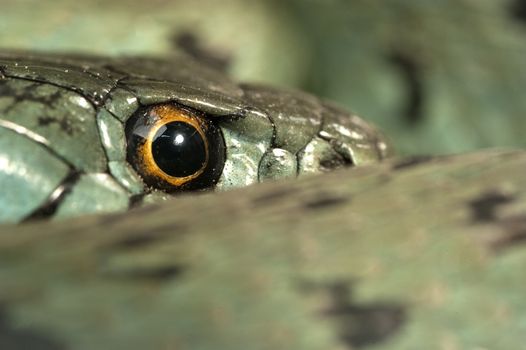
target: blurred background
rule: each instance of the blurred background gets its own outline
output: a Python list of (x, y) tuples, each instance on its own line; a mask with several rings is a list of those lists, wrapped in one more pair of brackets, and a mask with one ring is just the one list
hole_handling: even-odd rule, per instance
[(125, 54), (166, 55), (181, 51), (229, 73), (238, 80), (263, 82), (286, 87), (303, 89), (336, 102), (374, 122), (388, 134), (401, 154), (439, 154), (463, 152), (486, 147), (526, 147), (526, 0), (220, 0), (145, 0), (111, 1), (89, 0), (76, 1), (54, 0), (0, 0), (0, 47), (54, 51), (76, 51), (115, 55)]

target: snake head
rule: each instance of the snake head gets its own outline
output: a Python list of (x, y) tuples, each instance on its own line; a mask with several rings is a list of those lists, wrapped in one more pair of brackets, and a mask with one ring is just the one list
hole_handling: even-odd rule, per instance
[(115, 58), (4, 52), (0, 56), (0, 186), (3, 190), (0, 200), (0, 221), (17, 221), (46, 217), (61, 217), (98, 212), (121, 211), (138, 204), (151, 202), (188, 190), (223, 190), (268, 181), (322, 172), (345, 166), (355, 166), (378, 161), (390, 155), (390, 148), (384, 138), (373, 126), (356, 116), (304, 92), (276, 88), (253, 84), (238, 84), (221, 73), (183, 57), (164, 59), (129, 57)]

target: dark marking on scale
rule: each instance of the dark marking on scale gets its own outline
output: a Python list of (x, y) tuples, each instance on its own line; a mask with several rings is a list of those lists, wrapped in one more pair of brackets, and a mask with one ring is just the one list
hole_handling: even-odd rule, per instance
[[(4, 96), (13, 98), (13, 102), (3, 110), (4, 115), (8, 113), (20, 103), (28, 101), (41, 104), (47, 107), (56, 105), (58, 101), (62, 96), (62, 91), (58, 90), (50, 94), (39, 94), (37, 89), (43, 86), (43, 84), (29, 81), (31, 83), (25, 86), (20, 89), (11, 87), (9, 83), (14, 83), (19, 79), (13, 78), (14, 79), (4, 81), (0, 86), (0, 96)], [(28, 82), (27, 80), (22, 79), (18, 80)]]
[(44, 203), (32, 213), (23, 220), (24, 222), (47, 218), (51, 217), (55, 214), (58, 209), (60, 205), (71, 191), (80, 178), (81, 173), (75, 171), (71, 171), (56, 189), (55, 189)]
[(58, 125), (62, 131), (64, 131), (67, 135), (72, 136), (74, 135), (75, 131), (75, 129), (70, 119), (66, 117), (58, 118), (54, 117), (42, 116), (38, 118), (38, 122), (39, 126), (48, 126), (54, 124)]
[(164, 229), (158, 230), (142, 230), (131, 233), (129, 233), (123, 238), (111, 243), (106, 249), (113, 250), (131, 250), (148, 246), (152, 245), (161, 241), (166, 238), (169, 238), (169, 233), (181, 230), (177, 225), (171, 225), (169, 230)]
[(410, 168), (425, 164), (433, 160), (433, 157), (429, 156), (413, 156), (404, 159), (395, 163), (392, 168), (394, 170), (401, 170)]
[(158, 266), (141, 266), (137, 264), (132, 264), (127, 267), (111, 268), (103, 271), (103, 275), (113, 279), (136, 280), (140, 282), (147, 280), (153, 282), (167, 282), (180, 277), (188, 269), (180, 265), (174, 264), (169, 264)]
[(342, 206), (350, 202), (350, 198), (346, 197), (329, 195), (325, 194), (321, 194), (316, 198), (310, 199), (306, 199), (303, 207), (308, 210), (315, 210), (331, 208)]
[(325, 294), (329, 302), (319, 313), (323, 318), (327, 318), (334, 321), (339, 339), (351, 349), (363, 348), (380, 344), (387, 341), (396, 335), (407, 321), (407, 306), (397, 302), (391, 302), (382, 300), (375, 302), (371, 302), (361, 303), (353, 300), (352, 291), (353, 283), (346, 281), (335, 281), (328, 283), (324, 282), (320, 283), (303, 283), (302, 290), (308, 293), (321, 293)]
[(496, 191), (490, 191), (492, 192), (487, 192), (476, 198), (472, 200), (468, 203), (472, 213), (472, 217), (473, 221), (478, 222), (493, 222), (497, 220), (497, 212), (500, 207), (511, 203), (515, 201), (515, 197)]

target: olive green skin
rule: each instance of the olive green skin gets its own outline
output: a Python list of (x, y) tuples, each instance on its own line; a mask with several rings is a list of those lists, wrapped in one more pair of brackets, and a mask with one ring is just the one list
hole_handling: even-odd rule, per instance
[(134, 57), (115, 58), (41, 54), (24, 52), (0, 52), (0, 189), (0, 222), (14, 222), (52, 216), (58, 218), (97, 212), (123, 211), (133, 205), (165, 199), (165, 194), (153, 188), (148, 188), (126, 159), (125, 123), (139, 107), (161, 103), (175, 103), (205, 113), (221, 130), (226, 146), (226, 158), (223, 171), (215, 188), (219, 190), (245, 186), (263, 181), (294, 177), (349, 165), (360, 165), (378, 161), (388, 156), (391, 150), (382, 135), (373, 127), (358, 117), (305, 93), (247, 84), (237, 84), (221, 73), (198, 64), (185, 57), (174, 57), (166, 60)]

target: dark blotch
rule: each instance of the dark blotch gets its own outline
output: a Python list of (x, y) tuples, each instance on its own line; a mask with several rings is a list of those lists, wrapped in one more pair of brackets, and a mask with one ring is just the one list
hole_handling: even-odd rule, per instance
[(403, 159), (403, 160), (396, 163), (394, 165), (392, 169), (394, 170), (398, 170), (405, 169), (421, 165), (426, 163), (432, 160), (434, 158), (430, 156), (412, 156), (414, 157), (410, 157)]
[(402, 114), (410, 125), (415, 125), (421, 123), (424, 118), (424, 113), (423, 109), (424, 103), (424, 85), (422, 79), (422, 73), (421, 68), (418, 62), (408, 54), (401, 52), (394, 52), (388, 56), (388, 60), (401, 72), (407, 92), (407, 100)]
[(109, 277), (113, 279), (115, 278), (131, 280), (148, 280), (158, 282), (166, 282), (175, 278), (179, 278), (186, 270), (184, 267), (177, 265), (167, 265), (161, 266), (148, 268), (142, 267), (130, 267), (129, 269), (125, 269), (113, 270), (108, 273)]
[(307, 200), (304, 205), (304, 208), (308, 210), (315, 210), (336, 207), (348, 203), (351, 199), (344, 197), (339, 197), (323, 195), (317, 198), (311, 200)]
[(351, 291), (352, 284), (346, 281), (337, 281), (333, 283), (307, 286), (312, 290), (314, 288), (319, 289), (328, 294), (330, 301), (330, 306), (326, 309), (321, 311), (321, 315), (328, 318), (333, 319), (337, 322), (339, 338), (351, 348), (361, 348), (378, 344), (384, 342), (393, 336), (400, 330), (407, 320), (407, 316), (406, 307), (398, 303), (381, 301), (376, 303), (360, 304), (353, 301)]
[(131, 237), (127, 237), (114, 243), (109, 249), (127, 249), (144, 247), (154, 243), (161, 238), (159, 235), (154, 235), (150, 233), (143, 232), (142, 234), (135, 235)]
[(188, 32), (176, 33), (172, 40), (174, 46), (183, 51), (196, 60), (208, 66), (224, 72), (227, 71), (231, 64), (231, 58), (224, 53), (215, 51), (205, 46), (194, 33), (187, 31)]
[(496, 253), (502, 253), (502, 251), (512, 248), (520, 244), (526, 244), (526, 216), (522, 214), (506, 216), (498, 215), (499, 208), (510, 204), (516, 201), (516, 197), (496, 191), (492, 191), (486, 193), (475, 199), (469, 202), (469, 204), (472, 214), (472, 220), (477, 223), (491, 225), (493, 229), (497, 234), (492, 235), (490, 240), (485, 240), (490, 249)]
[[(12, 97), (16, 99), (16, 91), (9, 85), (7, 80), (0, 82), (0, 96), (7, 96)], [(2, 75), (2, 73), (0, 70), (0, 75)]]
[(60, 89), (51, 94), (42, 96), (41, 98), (41, 102), (46, 104), (47, 105), (56, 106), (59, 101), (62, 98), (63, 94), (62, 89)]
[(511, 3), (510, 12), (511, 16), (518, 21), (524, 23), (522, 24), (526, 24), (526, 0), (516, 0)]
[(67, 347), (48, 335), (41, 332), (25, 328), (19, 328), (10, 324), (6, 309), (0, 305), (0, 349), (13, 350), (28, 350), (32, 349), (47, 350), (59, 350), (66, 349)]
[(47, 117), (43, 116), (45, 117), (40, 117), (38, 118), (38, 122), (39, 126), (48, 126), (53, 124), (57, 124), (60, 128), (63, 131), (70, 136), (74, 135), (75, 130), (70, 120), (66, 118), (62, 118), (60, 119), (53, 117)]
[(139, 230), (134, 232), (129, 230), (128, 231), (127, 237), (114, 242), (107, 247), (110, 250), (125, 250), (144, 247), (158, 242), (164, 239), (169, 239), (171, 234), (180, 234), (186, 232), (180, 224), (169, 223), (164, 225), (152, 225), (145, 229)]
[[(9, 96), (13, 98), (13, 103), (4, 108), (3, 113), (7, 114), (18, 104), (25, 101), (29, 101), (41, 104), (45, 106), (55, 106), (59, 100), (62, 96), (62, 91), (58, 90), (51, 94), (47, 95), (43, 95), (38, 93), (38, 88), (44, 84), (34, 82), (20, 90), (11, 88), (6, 81), (6, 83), (0, 85), (0, 96)], [(39, 122), (39, 125), (44, 125)]]
[(40, 99), (34, 96), (33, 91), (39, 86), (36, 84), (32, 84), (23, 88), (22, 90), (14, 89), (9, 85), (7, 80), (0, 85), (0, 96), (12, 97), (13, 102), (8, 105), (4, 107), (2, 113), (7, 114), (11, 112), (17, 105), (17, 104), (26, 100), (34, 101), (40, 103), (41, 103)]
[(472, 212), (472, 219), (477, 222), (491, 222), (497, 220), (497, 211), (498, 207), (511, 203), (516, 199), (514, 197), (495, 191), (486, 193), (468, 203)]

